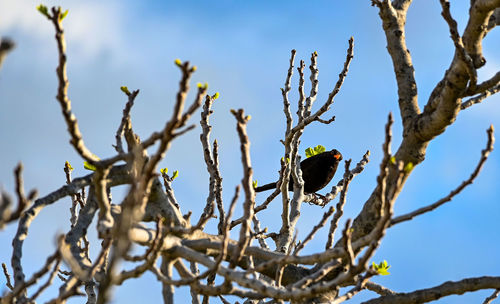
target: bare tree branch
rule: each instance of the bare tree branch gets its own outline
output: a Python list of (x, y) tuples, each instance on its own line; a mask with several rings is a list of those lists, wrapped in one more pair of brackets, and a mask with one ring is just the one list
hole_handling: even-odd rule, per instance
[(352, 36), (349, 40), (349, 45), (346, 58), (343, 69), (339, 75), (339, 78), (334, 88), (330, 93), (326, 102), (322, 105), (320, 109), (313, 114), (309, 115), (302, 121), (290, 130), (290, 132), (285, 140), (285, 142), (291, 141), (294, 134), (301, 130), (306, 126), (318, 118), (327, 111), (328, 111), (331, 105), (333, 104), (335, 96), (337, 95), (347, 75), (349, 68), (349, 66), (353, 58), (354, 39)]
[(498, 289), (494, 291), (492, 295), (485, 299), (486, 300), (482, 303), (485, 304), (489, 304), (494, 300), (500, 295), (500, 289)]
[(325, 212), (322, 218), (318, 224), (314, 226), (312, 230), (306, 237), (295, 249), (293, 254), (296, 255), (300, 252), (309, 241), (312, 240), (316, 232), (326, 224), (326, 222), (330, 216), (334, 213), (335, 209), (332, 205), (327, 212)]
[(61, 106), (62, 112), (64, 118), (71, 138), (70, 142), (81, 157), (92, 164), (96, 163), (98, 159), (85, 145), (76, 118), (71, 109), (71, 101), (67, 95), (69, 83), (66, 70), (67, 63), (66, 44), (64, 34), (64, 30), (62, 26), (62, 14), (61, 7), (53, 7), (51, 15), (47, 14), (47, 16), (52, 22), (56, 31), (55, 37), (57, 42), (59, 57), (59, 61), (57, 69), (58, 85), (58, 93), (56, 98)]
[[(247, 123), (250, 119), (242, 109), (231, 111), (236, 120), (243, 172), (242, 182), (237, 187), (229, 208), (224, 210), (218, 141), (210, 142), (212, 105), (218, 94), (207, 96), (207, 85), (199, 84), (191, 104), (185, 105), (191, 78), (197, 68), (188, 62), (175, 61), (181, 75), (172, 115), (160, 131), (151, 133), (143, 142), (132, 129), (130, 110), (139, 91), (122, 90), (128, 97), (115, 138), (115, 154), (101, 161), (85, 146), (67, 94), (68, 89), (66, 48), (62, 21), (67, 14), (60, 8), (47, 9), (43, 4), (36, 8), (52, 22), (55, 28), (59, 59), (57, 71), (58, 87), (57, 96), (73, 147), (83, 159), (95, 167), (94, 173), (72, 180), (70, 163), (65, 163), (66, 185), (35, 201), (35, 192), (25, 196), (21, 164), (16, 169), (16, 192), (19, 203), (16, 211), (11, 211), (12, 198), (0, 190), (0, 226), (18, 219), (17, 231), (12, 240), (13, 248), (11, 261), (14, 281), (11, 285), (7, 267), (2, 265), (9, 290), (0, 300), (1, 304), (33, 302), (51, 285), (56, 285), (55, 276), (60, 275), (59, 293), (47, 303), (60, 304), (75, 296), (86, 295), (88, 304), (104, 304), (109, 302), (112, 289), (130, 279), (141, 277), (149, 271), (161, 282), (164, 303), (173, 303), (175, 287), (189, 286), (193, 303), (208, 304), (213, 296), (226, 303), (225, 295), (245, 298), (245, 303), (343, 303), (366, 289), (379, 293), (379, 297), (365, 303), (423, 303), (454, 294), (483, 289), (497, 289), (484, 303), (489, 303), (499, 295), (500, 281), (498, 277), (472, 278), (406, 293), (398, 293), (370, 281), (371, 276), (384, 273), (370, 263), (389, 227), (435, 209), (451, 199), (475, 180), (493, 148), (493, 125), (488, 131), (488, 142), (475, 169), (469, 177), (447, 196), (433, 204), (393, 219), (394, 204), (413, 168), (424, 160), (428, 143), (454, 122), (460, 111), (499, 91), (499, 73), (477, 85), (477, 69), (486, 63), (482, 53), (482, 39), (500, 20), (500, 0), (472, 0), (468, 23), (461, 37), (456, 22), (451, 15), (449, 1), (441, 0), (442, 15), (448, 25), (456, 51), (450, 66), (430, 96), (422, 113), (418, 107), (417, 89), (412, 62), (406, 43), (405, 30), (406, 16), (412, 0), (371, 0), (372, 4), (378, 7), (395, 73), (398, 89), (398, 100), (403, 127), (401, 146), (391, 153), (393, 116), (389, 113), (382, 150), (383, 155), (375, 188), (355, 221), (347, 220), (339, 240), (334, 244), (334, 236), (347, 201), (346, 194), (354, 177), (363, 171), (369, 160), (368, 150), (352, 171), (350, 158), (346, 163), (343, 177), (325, 197), (304, 192), (299, 150), (302, 136), (312, 122), (328, 124), (334, 121), (335, 115), (328, 119), (322, 117), (330, 109), (345, 80), (353, 55), (354, 41), (351, 37), (342, 70), (335, 85), (317, 111), (312, 111), (319, 90), (317, 52), (311, 53), (309, 69), (310, 92), (306, 93), (305, 62), (301, 60), (297, 68), (298, 78), (297, 122), (293, 123), (292, 106), (289, 99), (296, 51), (292, 50), (282, 94), (285, 118), (284, 153), (275, 191), (256, 207)], [(195, 127), (188, 121), (202, 105), (200, 138), (209, 178), (209, 191), (203, 213), (195, 226), (190, 223), (191, 210), (184, 217), (174, 193), (177, 183), (162, 169), (163, 187), (156, 169), (175, 140)], [(23, 246), (31, 224), (43, 208), (67, 196), (71, 196), (70, 229), (58, 238), (58, 248), (41, 269), (26, 280), (22, 262)], [(303, 201), (323, 207), (339, 195), (336, 211), (331, 205), (302, 242), (296, 244)], [(299, 255), (308, 243), (331, 217), (331, 223), (325, 250)], [(274, 225), (260, 221), (255, 215), (265, 209), (281, 193), (281, 223)], [(86, 234), (97, 217), (97, 233), (102, 242), (100, 246), (91, 245)], [(111, 202), (112, 187), (129, 184), (125, 199)], [(243, 215), (231, 222), (241, 186), (244, 192)], [(209, 220), (216, 217), (215, 205), (219, 213), (217, 232), (205, 231)], [(135, 244), (146, 247), (142, 254), (132, 255), (131, 250)], [(230, 230), (240, 224), (239, 238), (231, 239)], [(270, 238), (276, 243), (272, 251), (265, 240)], [(36, 282), (45, 274), (48, 280), (35, 287)], [(60, 262), (66, 263), (68, 271), (59, 271)], [(125, 269), (120, 265), (124, 260), (134, 265)], [(97, 246), (97, 259), (88, 252)], [(33, 297), (28, 297), (27, 288), (33, 286)], [(147, 149), (154, 145), (156, 149), (149, 157)], [(126, 139), (127, 151), (123, 148), (122, 137)], [(268, 231), (268, 227), (277, 227), (280, 231)], [(473, 96), (468, 101), (461, 101), (464, 96)], [(257, 239), (260, 246), (251, 246)], [(126, 165), (115, 165), (122, 160)]]
[(218, 145), (216, 139), (213, 144), (213, 149), (210, 149), (209, 137), (212, 128), (209, 124), (208, 118), (213, 113), (211, 107), (215, 99), (207, 95), (205, 101), (201, 115), (201, 119), (200, 123), (202, 128), (202, 134), (199, 136), (202, 143), (205, 161), (210, 178), (209, 183), (209, 194), (207, 198), (207, 203), (204, 211), (201, 217), (208, 220), (213, 212), (213, 206), (215, 200), (219, 211), (219, 218), (218, 231), (222, 236), (223, 228), (223, 224), (225, 219), (225, 215), (222, 198), (222, 179), (218, 163)]
[(466, 292), (470, 292), (482, 289), (496, 289), (500, 288), (500, 277), (489, 277), (485, 276), (483, 277), (469, 278), (454, 282), (449, 281), (437, 286), (430, 288), (418, 290), (407, 293), (398, 293), (394, 295), (383, 296), (369, 301), (363, 302), (363, 304), (392, 304), (421, 303), (425, 303), (433, 301), (449, 295), (462, 294)]
[(487, 80), (477, 85), (474, 91), (469, 90), (468, 95), (469, 96), (480, 93), (483, 93), (493, 88), (494, 87), (498, 87), (500, 84), (500, 72), (497, 72), (494, 76)]
[(329, 230), (328, 237), (325, 247), (326, 250), (332, 247), (334, 240), (334, 234), (338, 225), (338, 220), (342, 217), (343, 213), (343, 209), (346, 202), (346, 195), (348, 188), (349, 184), (354, 176), (350, 174), (349, 166), (350, 168), (351, 159), (345, 161), (345, 171), (343, 180), (344, 180), (343, 186), (340, 197), (339, 201), (336, 206), (336, 211), (331, 221)]
[[(417, 114), (408, 124), (403, 123), (404, 127), (402, 141), (394, 156), (395, 163), (413, 164), (413, 168), (424, 160), (427, 147), (430, 141), (436, 136), (444, 132), (447, 126), (454, 122), (459, 112), (461, 104), (461, 96), (466, 89), (470, 78), (466, 66), (457, 55), (452, 61), (442, 80), (437, 84), (421, 114)], [(500, 0), (478, 0), (473, 2), (469, 14), (469, 20), (462, 37), (465, 51), (472, 59), (476, 69), (484, 64), (481, 46), (487, 27), (482, 25), (487, 23), (492, 13), (500, 4)], [(388, 43), (395, 46), (395, 52), (402, 55), (407, 54), (406, 49), (397, 42), (404, 38), (404, 33), (403, 29), (405, 24), (407, 7), (412, 1), (405, 1), (400, 8), (396, 6), (392, 7), (390, 1), (371, 1), (380, 8), (382, 20)], [(380, 189), (376, 188), (364, 205), (363, 209), (353, 222), (353, 240), (363, 237), (375, 226), (380, 215), (377, 210), (381, 203), (379, 197)], [(389, 174), (387, 178), (387, 192), (397, 197), (412, 170), (403, 173), (402, 179), (398, 170), (394, 167), (389, 169)], [(399, 100), (416, 100), (416, 92), (412, 96), (411, 91), (405, 96), (399, 96)], [(393, 65), (398, 66), (401, 60), (392, 55)], [(406, 81), (408, 85), (415, 81), (411, 78)], [(401, 69), (395, 69), (396, 74), (401, 73)], [(408, 117), (402, 113), (403, 122)], [(396, 198), (390, 196), (391, 200)]]
[(24, 189), (24, 181), (22, 175), (23, 167), (22, 163), (19, 163), (14, 170), (16, 188), (16, 192), (18, 199), (18, 204), (16, 209), (13, 213), (10, 209), (11, 200), (8, 194), (4, 193), (0, 189), (0, 227), (4, 226), (3, 225), (19, 219), (21, 215), (32, 201), (35, 199), (38, 193), (35, 189), (29, 192), (28, 197), (25, 196)]
[(448, 24), (450, 31), (451, 37), (454, 43), (455, 47), (456, 53), (466, 66), (467, 71), (469, 78), (469, 83), (466, 91), (470, 91), (472, 92), (476, 90), (477, 80), (477, 72), (474, 66), (473, 60), (466, 52), (457, 28), (457, 23), (451, 15), (450, 8), (450, 3), (446, 0), (439, 0), (443, 10), (441, 14), (445, 20)]
[(406, 13), (412, 1), (394, 1), (394, 5), (389, 1), (372, 1), (372, 4), (379, 8), (379, 15), (382, 20), (387, 42), (387, 49), (392, 59), (393, 65), (398, 87), (398, 100), (403, 126), (408, 126), (411, 122), (420, 112), (418, 105), (417, 85), (415, 80), (413, 63), (410, 53), (406, 45), (405, 26)]
[(30, 279), (24, 281), (24, 276), (22, 281), (20, 280), (15, 281), (14, 289), (9, 293), (1, 299), (1, 303), (4, 304), (11, 303), (13, 299), (20, 295), (25, 299), (26, 295), (26, 289), (36, 283), (38, 280), (40, 278), (48, 272), (50, 267), (55, 260), (57, 264), (60, 259), (60, 254), (58, 249), (56, 252), (48, 257), (45, 263), (40, 270), (34, 273)]
[(2, 267), (4, 275), (5, 275), (6, 281), (6, 286), (11, 290), (15, 289), (14, 288), (11, 283), (11, 279), (9, 274), (8, 271), (7, 267), (5, 263), (2, 263)]
[(59, 259), (57, 259), (51, 272), (48, 279), (47, 279), (46, 283), (45, 283), (41, 286), (39, 288), (34, 294), (28, 301), (29, 303), (34, 302), (37, 297), (47, 288), (51, 285), (59, 269), (61, 260)]
[(484, 100), (488, 97), (499, 92), (500, 90), (500, 84), (489, 89), (475, 97), (473, 97), (461, 103), (460, 109), (463, 110), (475, 104), (481, 103)]
[(250, 153), (250, 144), (246, 130), (246, 125), (250, 119), (250, 116), (245, 116), (244, 111), (241, 109), (237, 111), (232, 110), (232, 113), (235, 117), (237, 121), (237, 130), (240, 141), (241, 159), (243, 167), (243, 178), (242, 183), (245, 195), (245, 201), (243, 205), (244, 215), (244, 219), (241, 226), (240, 235), (237, 248), (232, 253), (231, 265), (234, 267), (238, 262), (249, 244), (250, 236), (250, 224), (254, 216), (255, 196), (255, 192), (252, 183), (253, 170), (251, 166)]
[(125, 127), (130, 119), (130, 112), (136, 98), (140, 90), (136, 90), (131, 93), (130, 93), (127, 88), (124, 93), (128, 96), (128, 100), (123, 111), (122, 118), (119, 126), (115, 136), (116, 142), (115, 148), (118, 153), (123, 154), (124, 152), (121, 138), (123, 137)]
[(383, 286), (370, 281), (367, 281), (365, 285), (366, 289), (373, 291), (377, 293), (382, 296), (384, 296), (393, 295), (397, 293)]
[(341, 303), (352, 298), (355, 295), (361, 291), (365, 288), (365, 285), (370, 277), (373, 276), (373, 273), (368, 273), (360, 279), (359, 278), (358, 282), (355, 287), (350, 290), (330, 303), (335, 304)]
[(467, 180), (463, 181), (457, 188), (450, 192), (450, 194), (443, 198), (432, 204), (418, 209), (410, 213), (396, 217), (392, 219), (390, 224), (391, 226), (402, 222), (410, 220), (417, 216), (430, 211), (434, 210), (447, 202), (451, 201), (453, 197), (460, 193), (464, 188), (473, 183), (474, 179), (478, 176), (483, 166), (489, 155), (493, 150), (493, 145), (495, 140), (494, 135), (494, 129), (492, 125), (487, 131), (488, 138), (486, 148), (482, 150), (480, 159), (475, 169)]

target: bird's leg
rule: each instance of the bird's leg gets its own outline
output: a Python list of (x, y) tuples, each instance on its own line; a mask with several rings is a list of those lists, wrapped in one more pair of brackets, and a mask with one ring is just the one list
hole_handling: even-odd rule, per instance
[(307, 201), (309, 204), (313, 204), (319, 206), (324, 207), (327, 202), (328, 202), (326, 196), (322, 195), (318, 193), (310, 193), (310, 194), (312, 197), (312, 199)]

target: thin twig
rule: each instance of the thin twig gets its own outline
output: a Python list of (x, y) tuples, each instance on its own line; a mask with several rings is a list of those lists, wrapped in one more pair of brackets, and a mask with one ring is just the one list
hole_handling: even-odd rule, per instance
[(477, 94), (486, 92), (486, 91), (491, 89), (500, 85), (500, 72), (497, 72), (496, 74), (489, 79), (484, 81), (476, 86), (475, 90), (473, 91), (469, 91), (467, 96), (469, 96)]
[(215, 280), (215, 274), (217, 270), (221, 264), (226, 258), (229, 241), (230, 221), (236, 205), (239, 196), (240, 186), (241, 185), (237, 185), (234, 195), (229, 208), (226, 220), (223, 224), (223, 228), (222, 235), (223, 237), (222, 242), (222, 246), (219, 254), (215, 262), (214, 266), (208, 269), (203, 273), (192, 278), (192, 282), (201, 280), (210, 275), (213, 275), (212, 284)]
[(235, 117), (237, 121), (237, 130), (240, 141), (241, 159), (243, 167), (243, 178), (242, 183), (245, 195), (245, 201), (243, 205), (245, 219), (242, 223), (238, 244), (233, 254), (231, 261), (231, 266), (233, 267), (238, 263), (250, 241), (250, 224), (253, 218), (255, 203), (255, 192), (252, 183), (253, 170), (251, 166), (250, 153), (250, 142), (246, 130), (246, 126), (251, 117), (245, 116), (243, 109), (237, 111), (233, 110), (232, 113)]
[[(254, 229), (256, 233), (257, 234), (267, 233), (267, 226), (263, 231), (261, 228), (259, 219), (258, 219), (256, 214), (255, 213), (253, 219)], [(265, 238), (261, 237), (256, 237), (262, 249), (263, 248), (268, 250), (270, 249), (265, 240)]]
[(369, 272), (368, 272), (362, 277), (364, 278), (359, 279), (358, 282), (355, 287), (354, 287), (348, 291), (343, 295), (337, 298), (333, 301), (332, 300), (331, 304), (338, 304), (350, 299), (365, 288), (365, 284), (368, 280), (368, 279), (374, 275), (373, 273)]
[(111, 214), (111, 203), (108, 196), (108, 186), (107, 177), (110, 171), (110, 168), (97, 168), (95, 172), (93, 180), (95, 191), (95, 195), (99, 207), (98, 220), (98, 224), (97, 228), (99, 237), (104, 238), (111, 233), (111, 231), (114, 225), (114, 220)]
[[(354, 177), (362, 172), (369, 161), (370, 152), (368, 149), (367, 151), (363, 156), (363, 157), (357, 164), (355, 168), (350, 171), (350, 176)], [(342, 179), (336, 184), (338, 185), (333, 186), (331, 191), (325, 195), (326, 199), (326, 202), (323, 202), (323, 206), (324, 205), (335, 198), (342, 190), (344, 186), (345, 181), (346, 180)]]
[(327, 212), (325, 212), (322, 218), (318, 224), (314, 226), (310, 233), (306, 236), (306, 237), (295, 249), (293, 253), (293, 255), (297, 255), (300, 251), (300, 250), (304, 248), (307, 243), (311, 240), (312, 240), (317, 231), (325, 225), (329, 217), (334, 213), (335, 209), (332, 205)]
[(420, 303), (426, 303), (451, 295), (461, 295), (466, 292), (470, 292), (483, 289), (498, 289), (500, 285), (500, 277), (493, 277), (486, 276), (482, 277), (467, 278), (459, 281), (449, 281), (433, 287), (424, 289), (417, 290), (406, 293), (398, 293), (393, 295), (383, 296), (363, 302), (363, 304), (384, 304), (389, 303), (406, 304), (415, 303), (415, 299), (418, 299)]
[(452, 18), (450, 10), (450, 3), (446, 0), (439, 0), (443, 10), (441, 14), (445, 20), (448, 24), (451, 36), (455, 46), (457, 54), (466, 66), (469, 77), (469, 83), (466, 92), (472, 92), (476, 90), (477, 80), (477, 72), (472, 59), (466, 51), (464, 45), (460, 36), (458, 32), (457, 26), (457, 22)]
[(57, 69), (58, 85), (58, 92), (56, 97), (61, 107), (62, 113), (64, 118), (71, 138), (70, 142), (81, 157), (92, 164), (96, 163), (98, 159), (85, 145), (76, 118), (71, 109), (71, 101), (67, 95), (69, 82), (67, 76), (67, 65), (66, 42), (64, 36), (64, 30), (62, 26), (62, 20), (61, 16), (62, 14), (61, 7), (52, 7), (52, 15), (48, 15), (54, 26), (56, 33), (56, 38), (59, 56), (59, 61)]
[(500, 84), (491, 88), (480, 94), (465, 101), (461, 103), (460, 109), (463, 110), (475, 104), (479, 104), (480, 103), (488, 97), (499, 92), (500, 90)]
[(433, 210), (450, 201), (466, 187), (471, 184), (479, 174), (483, 166), (489, 155), (493, 150), (494, 140), (495, 142), (494, 133), (494, 129), (492, 124), (487, 131), (488, 138), (486, 148), (481, 151), (481, 157), (475, 169), (467, 180), (463, 181), (457, 188), (452, 191), (445, 197), (439, 200), (434, 203), (416, 210), (407, 214), (396, 217), (392, 219), (390, 224), (391, 226), (402, 222), (410, 220), (417, 216), (422, 214)]
[(36, 189), (31, 191), (28, 197), (25, 196), (24, 191), (24, 182), (22, 174), (23, 170), (23, 166), (20, 162), (16, 167), (14, 171), (15, 175), (16, 192), (18, 199), (18, 204), (17, 208), (9, 217), (6, 221), (7, 223), (15, 220), (19, 218), (24, 210), (28, 207), (30, 201), (34, 199), (37, 195)]
[[(263, 210), (267, 209), (268, 205), (280, 194), (281, 190), (280, 191), (281, 186), (282, 176), (284, 170), (280, 170), (280, 176), (279, 180), (277, 184), (277, 188), (271, 193), (261, 205), (257, 206), (254, 210), (255, 214)], [(243, 217), (239, 217), (241, 218), (232, 221), (231, 224), (231, 229), (238, 225), (242, 223), (243, 219)]]
[(130, 119), (130, 113), (131, 109), (134, 104), (135, 99), (139, 92), (139, 90), (135, 90), (131, 93), (127, 91), (127, 92), (124, 93), (128, 96), (128, 100), (123, 111), (122, 118), (120, 124), (118, 128), (115, 136), (116, 142), (115, 148), (118, 153), (121, 154), (125, 153), (123, 149), (122, 141), (122, 137), (124, 132), (124, 129), (127, 124), (127, 121), (131, 120)]
[(334, 235), (339, 221), (343, 214), (343, 209), (346, 202), (346, 195), (348, 188), (349, 184), (353, 177), (350, 173), (349, 166), (350, 168), (351, 159), (345, 161), (345, 171), (343, 181), (344, 179), (344, 184), (340, 196), (339, 201), (336, 206), (336, 211), (331, 221), (329, 230), (328, 237), (325, 247), (325, 249), (330, 249), (333, 245), (334, 239)]
[[(76, 193), (76, 194), (71, 195), (72, 204), (70, 208), (70, 221), (71, 227), (75, 227), (78, 218), (77, 213), (77, 206), (79, 201), (81, 201), (80, 197), (81, 197), (80, 193)], [(66, 184), (70, 185), (72, 180), (71, 176), (71, 172), (73, 169), (68, 161), (65, 162), (64, 170), (66, 177)]]
[(28, 303), (34, 303), (35, 299), (47, 288), (51, 285), (54, 279), (58, 272), (60, 266), (61, 260), (59, 259), (57, 259), (51, 272), (48, 279), (47, 279), (46, 283), (39, 287), (39, 288), (29, 300)]
[(159, 241), (161, 237), (161, 227), (160, 220), (156, 220), (156, 230), (157, 232), (153, 241), (152, 245), (148, 247), (146, 251), (142, 254), (141, 255), (129, 256), (128, 254), (124, 256), (124, 259), (128, 261), (133, 262), (143, 261), (147, 259), (152, 253)]
[(180, 206), (176, 199), (174, 191), (172, 187), (172, 185), (173, 179), (166, 173), (168, 172), (162, 172), (162, 177), (164, 182), (165, 190), (167, 196), (171, 203), (178, 209), (180, 209)]
[(345, 224), (345, 227), (343, 231), (343, 235), (344, 247), (347, 253), (347, 259), (349, 268), (353, 268), (355, 256), (352, 247), (351, 238), (352, 234), (352, 230), (350, 228), (351, 221), (352, 220), (348, 219)]
[(305, 113), (304, 103), (306, 98), (305, 93), (304, 87), (305, 79), (304, 74), (305, 64), (303, 60), (300, 60), (298, 69), (297, 70), (299, 74), (299, 78), (298, 91), (299, 95), (298, 106), (297, 114), (299, 120), (303, 120)]
[(327, 120), (324, 120), (318, 117), (317, 119), (316, 117), (316, 121), (317, 121), (324, 124), (329, 124), (335, 121), (335, 116), (331, 116), (333, 117)]
[(13, 299), (17, 297), (19, 294), (23, 293), (25, 297), (26, 289), (31, 286), (37, 282), (39, 278), (40, 278), (48, 272), (51, 264), (55, 261), (59, 261), (61, 257), (58, 249), (54, 254), (51, 255), (47, 258), (45, 263), (40, 270), (34, 273), (30, 279), (15, 284), (14, 289), (9, 293), (2, 298), (2, 303), (11, 303)]
[[(214, 201), (216, 201), (219, 212), (218, 234), (222, 234), (224, 219), (225, 217), (222, 199), (222, 178), (219, 170), (218, 161), (218, 145), (216, 139), (213, 144), (213, 149), (210, 149), (210, 135), (212, 127), (209, 123), (209, 116), (214, 112), (211, 109), (213, 103), (215, 99), (208, 95), (205, 97), (205, 101), (201, 115), (200, 124), (202, 128), (202, 132), (200, 135), (200, 141), (201, 141), (204, 154), (204, 158), (210, 178), (209, 179), (209, 192), (206, 205), (204, 211), (199, 219), (205, 222), (213, 215), (213, 207)], [(199, 225), (201, 229), (203, 226)]]
[(161, 250), (166, 233), (163, 230), (160, 223), (162, 219), (158, 219), (157, 224), (157, 232), (151, 248), (147, 254), (145, 259), (143, 263), (137, 266), (130, 270), (123, 270), (120, 274), (113, 278), (113, 284), (121, 285), (127, 279), (140, 277), (144, 272), (151, 268), (151, 266), (155, 264), (161, 252)]
[(296, 132), (303, 129), (306, 126), (312, 122), (317, 120), (322, 114), (329, 110), (330, 106), (334, 103), (334, 99), (340, 90), (349, 70), (349, 66), (352, 60), (353, 56), (354, 40), (352, 36), (349, 40), (349, 45), (346, 58), (343, 69), (339, 75), (339, 78), (335, 86), (328, 96), (327, 100), (319, 110), (305, 118), (292, 129), (291, 129), (289, 134), (287, 138), (285, 139), (285, 143), (291, 141)]
[(323, 264), (320, 268), (313, 273), (307, 276), (305, 276), (290, 286), (291, 289), (298, 288), (302, 288), (305, 286), (309, 286), (309, 285), (317, 282), (323, 278), (329, 273), (335, 269), (342, 266), (341, 260), (339, 259), (335, 259)]
[(287, 131), (288, 133), (290, 129), (291, 131), (292, 122), (292, 118), (290, 108), (290, 103), (288, 98), (288, 94), (291, 89), (291, 79), (293, 74), (294, 62), (296, 54), (296, 50), (292, 48), (289, 67), (287, 75), (285, 82), (284, 88), (281, 89), (283, 99), (284, 109), (285, 114), (287, 122), (286, 121), (287, 129), (286, 133)]
[(197, 281), (202, 280), (208, 276), (212, 276), (207, 281), (210, 286), (215, 280), (215, 274), (217, 270), (220, 265), (226, 258), (229, 241), (230, 221), (236, 205), (239, 196), (240, 186), (241, 185), (237, 185), (235, 191), (227, 216), (226, 220), (223, 225), (223, 231), (222, 235), (223, 237), (220, 252), (216, 260), (214, 265), (205, 271), (201, 274), (196, 275), (191, 278), (183, 280), (183, 284), (190, 284)]
[(14, 288), (11, 283), (11, 279), (9, 274), (8, 271), (7, 267), (5, 263), (2, 263), (3, 272), (5, 276), (6, 280), (6, 286), (11, 290), (15, 289)]
[(484, 300), (483, 304), (489, 304), (494, 300), (500, 295), (500, 289), (496, 289), (493, 293), (493, 294), (489, 296), (489, 297)]
[(306, 100), (305, 107), (305, 117), (309, 117), (311, 113), (311, 111), (313, 104), (316, 99), (318, 92), (318, 87), (319, 83), (318, 78), (319, 70), (318, 72), (317, 61), (318, 54), (316, 51), (311, 54), (310, 62), (311, 62), (309, 67), (310, 71), (310, 76), (311, 88), (310, 93)]
[(389, 295), (393, 295), (397, 293), (383, 286), (373, 282), (369, 281), (365, 283), (366, 290), (367, 289), (374, 292), (375, 292), (380, 295), (384, 296)]

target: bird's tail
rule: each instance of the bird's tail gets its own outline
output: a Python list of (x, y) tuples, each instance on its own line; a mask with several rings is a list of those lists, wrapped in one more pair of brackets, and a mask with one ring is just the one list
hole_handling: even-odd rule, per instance
[(273, 189), (276, 189), (277, 184), (275, 183), (271, 183), (255, 188), (256, 193), (257, 192), (260, 192)]

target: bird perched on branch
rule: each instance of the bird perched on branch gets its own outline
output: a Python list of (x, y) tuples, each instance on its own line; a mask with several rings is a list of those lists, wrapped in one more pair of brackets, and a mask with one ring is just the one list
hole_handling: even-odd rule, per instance
[[(339, 163), (342, 159), (341, 153), (335, 149), (330, 150), (307, 158), (300, 163), (300, 165), (302, 172), (302, 177), (304, 181), (304, 193), (314, 193), (325, 187), (331, 180), (335, 174)], [(254, 188), (256, 192), (260, 192), (276, 188), (277, 184), (276, 182)], [(293, 180), (290, 176), (289, 188), (288, 186), (289, 191), (293, 191)]]

